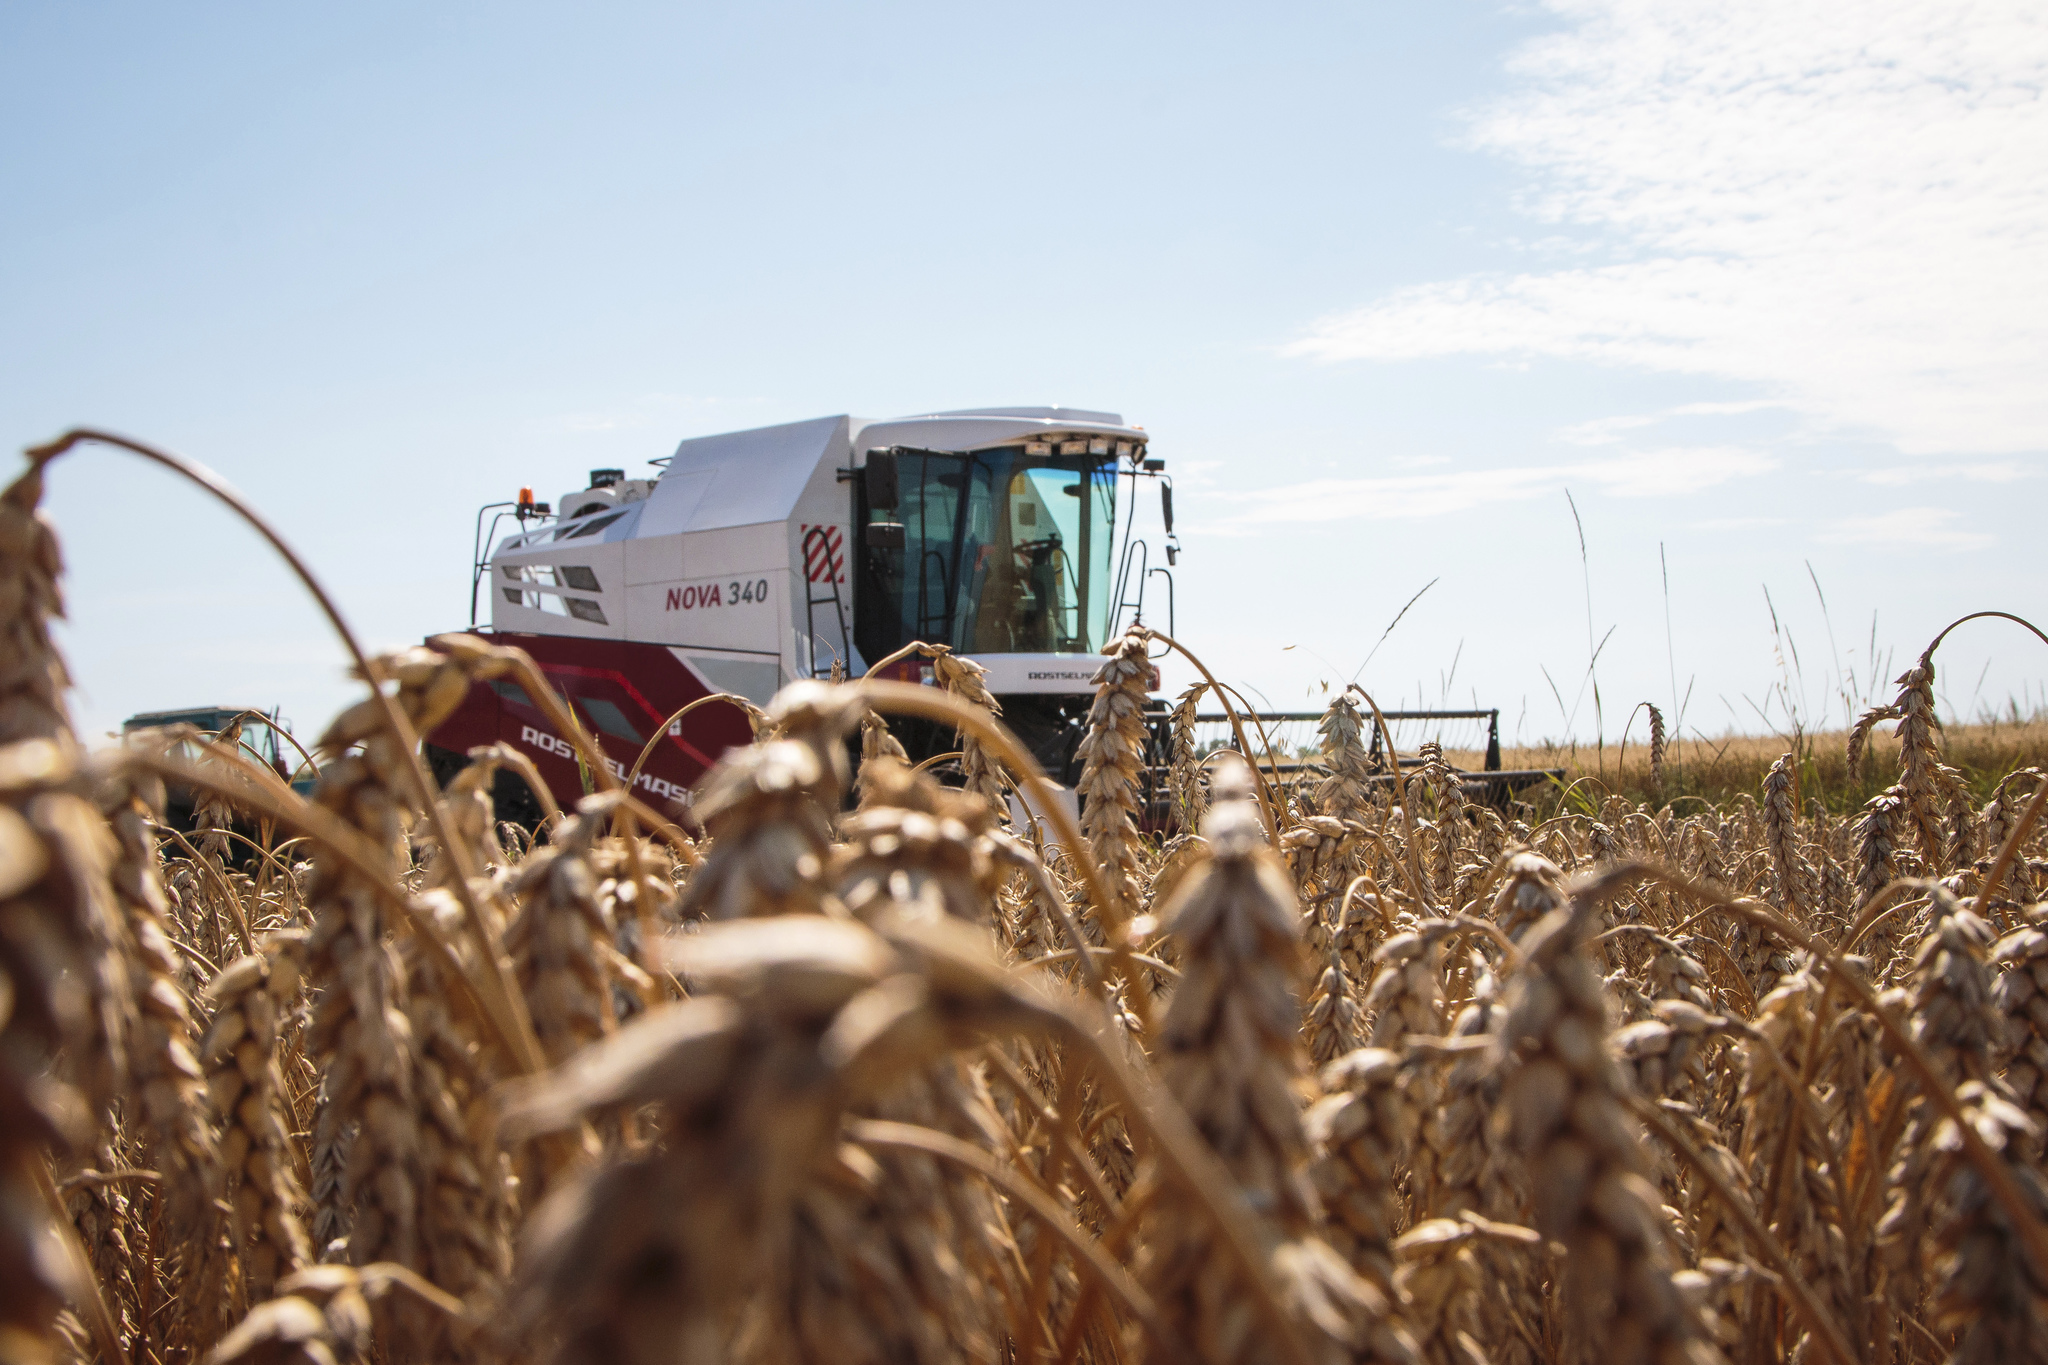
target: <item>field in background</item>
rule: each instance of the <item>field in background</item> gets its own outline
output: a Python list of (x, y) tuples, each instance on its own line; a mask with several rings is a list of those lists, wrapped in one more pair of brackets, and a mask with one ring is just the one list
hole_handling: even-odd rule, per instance
[[(1639, 709), (1623, 742), (1546, 741), (1536, 744), (1500, 746), (1502, 770), (1563, 770), (1563, 784), (1585, 792), (1595, 802), (1611, 794), (1655, 809), (1672, 802), (1681, 816), (1724, 804), (1742, 793), (1756, 798), (1769, 767), (1787, 752), (1796, 754), (1800, 798), (1838, 814), (1854, 810), (1895, 782), (1900, 768), (1896, 721), (1881, 721), (1871, 731), (1855, 773), (1847, 763), (1848, 731), (1673, 737), (1666, 748), (1661, 776), (1653, 774), (1647, 720)], [(2019, 768), (2048, 765), (2048, 713), (2023, 714), (2013, 707), (2014, 716), (1946, 726), (1937, 737), (1946, 764), (1959, 772), (1980, 805), (2002, 778)], [(1478, 772), (1486, 768), (1484, 721), (1423, 722), (1394, 720), (1391, 724), (1395, 745), (1409, 762), (1424, 739), (1438, 739), (1447, 762), (1463, 771)], [(1283, 771), (1317, 771), (1323, 763), (1316, 721), (1294, 720), (1246, 727), (1251, 749), (1265, 766), (1276, 754)], [(1539, 786), (1524, 789), (1521, 797), (1545, 814), (1554, 813), (1563, 791)], [(1199, 751), (1233, 747), (1228, 730), (1211, 722), (1198, 736)]]
[[(1723, 803), (1742, 792), (1757, 796), (1770, 765), (1788, 751), (1798, 754), (1801, 800), (1819, 800), (1829, 811), (1842, 812), (1858, 807), (1898, 779), (1899, 743), (1891, 734), (1894, 722), (1877, 725), (1854, 774), (1847, 768), (1847, 732), (1835, 731), (1801, 735), (1690, 737), (1670, 744), (1661, 787), (1653, 783), (1647, 738), (1632, 738), (1626, 746), (1557, 745), (1503, 748), (1502, 763), (1505, 768), (1564, 768), (1567, 783), (1582, 781), (1589, 787), (1654, 806), (1675, 801), (1681, 813)], [(1947, 727), (1942, 735), (1946, 762), (1961, 772), (1980, 803), (2003, 777), (2019, 767), (2048, 766), (2048, 718), (2036, 716), (2021, 720)], [(1482, 767), (1483, 753), (1453, 753), (1446, 756), (1459, 767)], [(1545, 799), (1533, 791), (1527, 797), (1542, 807)]]

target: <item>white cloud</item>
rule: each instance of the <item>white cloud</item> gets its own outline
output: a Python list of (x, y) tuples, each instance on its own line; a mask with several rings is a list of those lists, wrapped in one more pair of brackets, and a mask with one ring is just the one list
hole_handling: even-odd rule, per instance
[(1996, 542), (1994, 536), (1953, 526), (1962, 514), (1950, 509), (1915, 506), (1869, 517), (1853, 518), (1834, 522), (1815, 537), (1822, 543), (1845, 545), (1917, 546), (1936, 549), (1959, 550), (1982, 548)]
[(1559, 429), (1556, 438), (1569, 444), (1598, 445), (1619, 443), (1627, 432), (1657, 425), (1675, 418), (1694, 416), (1729, 416), (1781, 409), (1786, 405), (1773, 400), (1746, 400), (1729, 402), (1701, 402), (1678, 405), (1655, 413), (1608, 416)]
[(1578, 466), (1591, 481), (1615, 497), (1673, 496), (1698, 492), (1736, 478), (1764, 474), (1779, 467), (1775, 458), (1755, 451), (1731, 447), (1704, 447), (1696, 448), (1672, 448), (1635, 453), (1603, 462)]
[(1772, 528), (1788, 525), (1788, 519), (1776, 517), (1733, 517), (1707, 520), (1693, 523), (1692, 528), (1703, 531), (1735, 531)]
[(1870, 471), (1861, 476), (1864, 482), (1885, 486), (1899, 486), (1928, 481), (1956, 481), (2006, 483), (2033, 477), (2035, 470), (2016, 461), (1998, 461), (1961, 464), (1926, 464), (1888, 468)]
[(1520, 161), (1535, 177), (1526, 207), (1539, 218), (1597, 232), (1607, 263), (1424, 283), (1318, 324), (1287, 353), (1323, 360), (1392, 360), (1465, 354), (1566, 357), (1756, 383), (1823, 425), (1881, 435), (1909, 451), (2006, 452), (2041, 448), (2048, 409), (2048, 201), (2048, 8), (2017, 0), (1548, 0), (1568, 29), (1527, 46), (1512, 64), (1521, 89), (1474, 120), (1475, 144)]
[(1577, 464), (1349, 479), (1318, 479), (1257, 491), (1229, 493), (1235, 510), (1227, 519), (1200, 527), (1205, 533), (1223, 533), (1261, 524), (1365, 519), (1376, 520), (1404, 519), (1451, 515), (1484, 505), (1525, 500), (1570, 487), (1593, 488), (1618, 497), (1651, 497), (1689, 494), (1738, 478), (1765, 473), (1777, 467), (1773, 458), (1740, 448), (1709, 447), (1666, 449)]

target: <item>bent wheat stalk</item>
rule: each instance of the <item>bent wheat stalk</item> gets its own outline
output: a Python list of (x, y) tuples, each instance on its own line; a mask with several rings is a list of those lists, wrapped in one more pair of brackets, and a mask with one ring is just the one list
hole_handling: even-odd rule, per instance
[(1171, 1359), (1190, 1360), (1197, 1358), (1142, 1287), (1096, 1242), (1080, 1234), (1067, 1213), (1038, 1188), (979, 1148), (950, 1135), (914, 1125), (880, 1120), (852, 1120), (846, 1125), (849, 1138), (862, 1145), (928, 1153), (972, 1171), (1029, 1211), (1046, 1229), (1064, 1241), (1101, 1287), (1121, 1301)]
[[(371, 698), (403, 759), (398, 768), (424, 812), (434, 835), (455, 865), (454, 891), (473, 929), (488, 943), (490, 930), (471, 883), (477, 874), (466, 845), (453, 838), (442, 811), (437, 787), (421, 757), (419, 736), (327, 592), (289, 544), (219, 476), (203, 466), (131, 438), (91, 428), (76, 428), (26, 454), (38, 470), (51, 460), (83, 443), (98, 443), (123, 449), (163, 466), (208, 492), (251, 526), (278, 553), (320, 607), (372, 691)], [(586, 752), (599, 752), (522, 651), (503, 651), (543, 712)], [(522, 1044), (530, 1044), (531, 1029), (500, 954), (486, 953), (513, 1035)], [(537, 1044), (515, 1050), (528, 1067), (538, 1063)], [(600, 754), (596, 767), (601, 783), (617, 785)]]
[(1653, 1101), (1635, 1095), (1629, 1098), (1631, 1110), (1663, 1140), (1691, 1168), (1743, 1230), (1750, 1248), (1770, 1263), (1789, 1306), (1798, 1313), (1839, 1365), (1857, 1365), (1859, 1358), (1839, 1325), (1800, 1275), (1780, 1242), (1759, 1222), (1748, 1201), (1736, 1193), (1713, 1165)]
[(644, 766), (665, 736), (685, 718), (700, 707), (716, 702), (722, 702), (740, 709), (747, 718), (757, 740), (772, 724), (765, 712), (748, 699), (735, 694), (720, 692), (695, 699), (674, 712), (651, 734), (623, 779), (622, 785), (628, 790), (632, 789)]
[[(854, 687), (875, 710), (911, 714), (954, 723), (963, 733), (972, 732), (1012, 774), (1030, 796), (1065, 847), (1077, 851), (1087, 846), (1077, 823), (1056, 798), (1053, 786), (1038, 763), (1009, 730), (983, 711), (949, 695), (912, 684), (864, 680)], [(1130, 959), (1134, 948), (1129, 939), (1128, 926), (1096, 866), (1087, 858), (1075, 857), (1075, 869), (1113, 950), (1111, 964), (1129, 991), (1131, 1008), (1148, 1037), (1152, 1031), (1153, 1006), (1149, 981)]]
[[(273, 819), (344, 861), (426, 945), (455, 984), (464, 1003), (490, 1025), (507, 1058), (525, 1070), (538, 1071), (542, 1066), (536, 1042), (529, 1052), (521, 1047), (518, 1029), (490, 996), (487, 977), (465, 971), (450, 941), (431, 917), (423, 915), (401, 884), (380, 881), (380, 861), (361, 834), (330, 813), (286, 790), (282, 795), (254, 783), (169, 755), (152, 754), (136, 749), (123, 749), (105, 761), (111, 766), (129, 765), (167, 780), (215, 790)], [(523, 1014), (523, 999), (516, 1002)]]
[[(1167, 646), (1185, 658), (1200, 674), (1223, 707), (1240, 755), (1248, 755), (1252, 752), (1236, 709), (1232, 706), (1226, 691), (1203, 662), (1181, 643), (1165, 633), (1145, 627), (1142, 634)], [(1269, 842), (1277, 844), (1279, 834), (1277, 805), (1265, 775), (1256, 764), (1251, 764), (1257, 785), (1259, 809)]]
[[(381, 686), (383, 679), (328, 593), (290, 545), (225, 480), (204, 466), (138, 440), (92, 428), (74, 428), (47, 444), (27, 450), (28, 459), (40, 466), (82, 444), (95, 443), (123, 449), (166, 468), (205, 490), (250, 525), (280, 556), (319, 606), (365, 680), (371, 683), (374, 701), (409, 761), (406, 766), (417, 798), (434, 824), (436, 835), (446, 847), (454, 843), (440, 823), (436, 799), (438, 792), (419, 755), (419, 738), (394, 700)], [(580, 728), (570, 716), (567, 734), (580, 737)], [(544, 708), (553, 691), (543, 686), (546, 697), (535, 697)], [(462, 867), (465, 876), (474, 875), (475, 868)]]
[(551, 788), (541, 776), (535, 763), (529, 756), (508, 743), (500, 742), (471, 749), (467, 756), (475, 763), (491, 763), (512, 769), (524, 782), (542, 811), (543, 822), (551, 829), (560, 823), (563, 814)]
[(1733, 900), (1676, 873), (1647, 864), (1621, 864), (1605, 876), (1629, 879), (1652, 878), (1673, 890), (1709, 904), (1713, 908), (1766, 928), (1813, 956), (1817, 964), (1827, 969), (1830, 988), (1839, 987), (1879, 1023), (1885, 1034), (1920, 1083), (1923, 1091), (1953, 1124), (1954, 1137), (2005, 1212), (2035, 1263), (2048, 1267), (2048, 1231), (2002, 1159), (1983, 1142), (1939, 1067), (1889, 1006), (1838, 955), (1767, 908), (1754, 902)]

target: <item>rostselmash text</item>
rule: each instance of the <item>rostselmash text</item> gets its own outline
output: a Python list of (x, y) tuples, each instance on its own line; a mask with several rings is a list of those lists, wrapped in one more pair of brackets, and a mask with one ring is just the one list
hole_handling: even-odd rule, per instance
[[(521, 741), (552, 756), (573, 760), (577, 755), (574, 746), (558, 736), (529, 726), (521, 726)], [(635, 780), (633, 785), (665, 799), (688, 804), (691, 795), (688, 788), (643, 771)], [(603, 761), (613, 776), (623, 780), (626, 768), (607, 754)]]

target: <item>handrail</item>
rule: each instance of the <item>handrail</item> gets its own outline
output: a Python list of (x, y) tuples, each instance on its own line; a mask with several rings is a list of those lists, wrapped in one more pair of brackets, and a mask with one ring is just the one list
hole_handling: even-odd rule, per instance
[[(1121, 620), (1125, 607), (1132, 608), (1131, 626), (1142, 623), (1146, 579), (1149, 575), (1149, 544), (1142, 538), (1132, 538), (1127, 534), (1118, 573), (1115, 604), (1109, 622), (1111, 639), (1120, 637), (1127, 628)], [(1134, 566), (1136, 570), (1137, 591), (1134, 599), (1130, 592)]]
[[(1490, 774), (1502, 773), (1502, 758), (1499, 735), (1499, 708), (1449, 710), (1400, 710), (1379, 712), (1381, 718), (1388, 721), (1405, 720), (1483, 720), (1488, 723), (1482, 772)], [(1293, 712), (1252, 712), (1262, 724), (1321, 721), (1327, 711), (1297, 711)], [(1231, 719), (1225, 713), (1197, 713), (1195, 723), (1223, 724)], [(1376, 727), (1372, 734), (1371, 753), (1379, 755), (1381, 736)], [(1415, 766), (1416, 760), (1405, 760), (1396, 754), (1397, 766)], [(1515, 775), (1539, 770), (1516, 770)]]
[(1168, 596), (1168, 610), (1169, 616), (1168, 635), (1174, 634), (1176, 627), (1176, 603), (1174, 579), (1170, 568), (1150, 568), (1146, 576), (1159, 575), (1165, 577)]
[[(1083, 617), (1083, 601), (1080, 586), (1080, 579), (1072, 557), (1055, 534), (1051, 548), (1064, 566), (1064, 573), (1073, 595), (1071, 602), (1063, 605), (1058, 601), (1058, 572), (1056, 568), (1052, 605), (1048, 608), (1053, 617), (1053, 637), (1055, 652), (1059, 651), (1062, 642), (1080, 640), (1084, 641), (1087, 623)], [(1072, 630), (1065, 630), (1065, 618), (1072, 618)]]
[[(949, 578), (952, 570), (942, 549), (927, 546), (919, 556), (917, 575), (917, 632), (919, 639), (939, 635), (950, 643), (953, 614), (948, 599)], [(940, 611), (936, 616), (929, 611), (928, 567), (933, 558), (938, 561), (940, 594), (941, 598)], [(930, 628), (935, 621), (942, 627), (936, 633)]]
[[(841, 661), (851, 656), (851, 645), (844, 603), (839, 590), (839, 577), (833, 570), (830, 559), (830, 535), (825, 525), (812, 525), (804, 533), (799, 544), (799, 559), (805, 566), (806, 619), (805, 624), (812, 678), (829, 675), (830, 665), (820, 671), (817, 655), (816, 609), (828, 600), (834, 605), (839, 632), (839, 645), (835, 653)], [(814, 543), (821, 543), (824, 550), (828, 585), (832, 591), (829, 600), (817, 593), (817, 581), (810, 578), (808, 568)], [(852, 546), (847, 546), (847, 563), (851, 562)]]
[[(512, 502), (484, 504), (478, 511), (473, 547), (472, 595), (469, 620), (471, 629), (475, 628), (477, 621), (479, 587), (482, 580), (489, 572), (491, 557), (489, 553), (490, 539), (496, 535), (498, 525), (505, 513), (500, 509), (519, 506)], [(484, 531), (484, 513), (496, 511), (488, 532)]]

